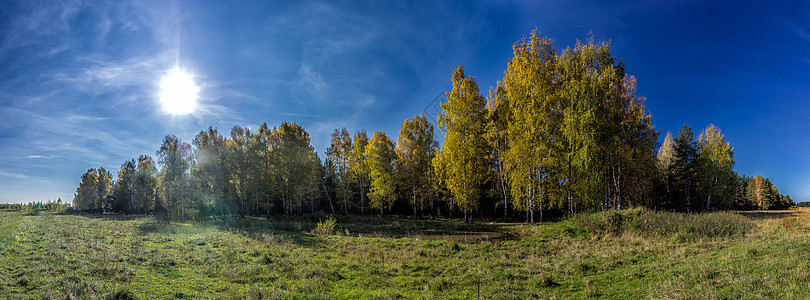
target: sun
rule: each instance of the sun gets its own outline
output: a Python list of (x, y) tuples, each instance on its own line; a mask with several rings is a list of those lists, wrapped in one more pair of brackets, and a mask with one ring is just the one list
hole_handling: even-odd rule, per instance
[(161, 80), (160, 85), (160, 95), (159, 95), (163, 110), (168, 113), (176, 115), (188, 114), (194, 111), (197, 105), (198, 94), (200, 89), (194, 82), (193, 75), (181, 70), (177, 66), (168, 72)]

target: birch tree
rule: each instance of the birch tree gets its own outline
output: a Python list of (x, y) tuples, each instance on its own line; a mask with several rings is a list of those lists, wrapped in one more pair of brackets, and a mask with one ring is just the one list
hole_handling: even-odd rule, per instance
[(379, 208), (380, 216), (384, 215), (384, 209), (391, 209), (396, 198), (396, 185), (395, 170), (396, 154), (393, 142), (387, 136), (384, 132), (375, 131), (371, 141), (367, 144), (365, 154), (371, 182), (371, 186), (368, 195), (370, 202), (370, 206), (374, 208)]
[(445, 171), (447, 186), (452, 194), (452, 200), (464, 213), (465, 221), (471, 222), (473, 210), (476, 209), (482, 195), (488, 167), (487, 158), (487, 141), (485, 135), (486, 102), (479, 89), (474, 77), (469, 77), (465, 75), (463, 68), (460, 64), (453, 74), (452, 80), (453, 86), (451, 91), (446, 93), (447, 103), (441, 103), (442, 111), (438, 118), (439, 127), (445, 136), (441, 155), (446, 156), (442, 161), (446, 162)]

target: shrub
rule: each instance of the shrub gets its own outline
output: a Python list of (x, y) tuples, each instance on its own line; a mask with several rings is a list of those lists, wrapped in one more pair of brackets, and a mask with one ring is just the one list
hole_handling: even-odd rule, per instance
[(313, 231), (313, 233), (319, 235), (326, 235), (333, 234), (336, 223), (336, 221), (334, 217), (333, 216), (329, 216), (326, 220), (323, 220), (318, 223), (317, 222), (317, 226)]

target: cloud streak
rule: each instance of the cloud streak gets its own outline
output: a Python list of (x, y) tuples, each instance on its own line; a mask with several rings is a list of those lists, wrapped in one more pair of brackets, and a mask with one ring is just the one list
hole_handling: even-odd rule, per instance
[(24, 174), (11, 172), (0, 170), (0, 176), (5, 177), (13, 178), (18, 179), (28, 179), (31, 177)]

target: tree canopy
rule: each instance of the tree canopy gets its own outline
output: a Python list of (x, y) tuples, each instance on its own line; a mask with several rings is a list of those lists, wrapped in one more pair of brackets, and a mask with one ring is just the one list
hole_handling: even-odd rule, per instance
[(284, 122), (273, 128), (265, 122), (256, 130), (234, 126), (226, 137), (213, 127), (200, 131), (190, 144), (169, 133), (155, 153), (157, 161), (146, 155), (125, 161), (115, 176), (103, 167), (89, 169), (82, 175), (73, 200), (74, 209), (91, 212), (151, 213), (168, 221), (192, 221), (208, 217), (293, 215), (319, 211), (364, 215), (375, 209), (374, 213), (417, 217), (450, 216), (462, 212), (465, 221), (472, 222), (473, 216), (513, 218), (521, 213), (528, 223), (543, 219), (544, 213), (559, 216), (580, 212), (643, 206), (650, 208), (694, 212), (739, 209), (781, 209), (795, 205), (789, 196), (781, 195), (773, 182), (760, 176), (749, 177), (735, 173), (734, 149), (717, 126), (710, 124), (696, 135), (686, 123), (675, 135), (668, 131), (659, 146), (659, 132), (652, 124), (652, 116), (645, 108), (645, 98), (637, 95), (637, 82), (624, 62), (612, 55), (610, 42), (596, 43), (593, 38), (559, 51), (552, 40), (536, 31), (512, 45), (513, 55), (499, 80), (484, 98), (475, 77), (468, 75), (460, 64), (453, 72), (436, 122), (443, 137), (439, 144), (430, 120), (422, 113), (404, 121), (395, 141), (384, 132), (375, 130), (371, 140), (362, 128), (351, 135), (346, 128), (335, 129), (322, 161), (311, 145), (309, 132), (296, 123)]

